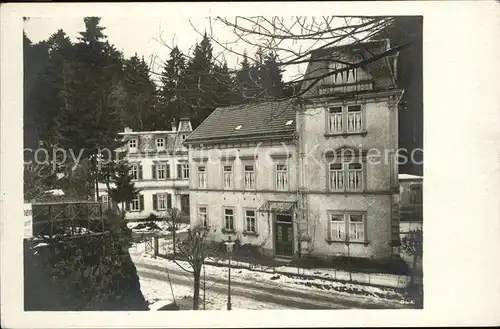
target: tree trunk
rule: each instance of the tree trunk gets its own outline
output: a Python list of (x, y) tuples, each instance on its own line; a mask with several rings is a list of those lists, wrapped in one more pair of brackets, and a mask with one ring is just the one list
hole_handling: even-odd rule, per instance
[(173, 246), (173, 259), (175, 259), (176, 255), (176, 230), (177, 230), (175, 222), (175, 218), (173, 215), (171, 219), (172, 221), (172, 228)]
[(195, 269), (194, 276), (194, 284), (193, 303), (193, 310), (198, 310), (199, 303), (200, 287), (200, 271), (196, 270)]

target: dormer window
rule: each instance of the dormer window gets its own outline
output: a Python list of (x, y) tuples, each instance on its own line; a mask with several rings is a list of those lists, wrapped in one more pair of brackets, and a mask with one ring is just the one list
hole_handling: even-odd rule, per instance
[(136, 152), (137, 150), (137, 139), (130, 139), (128, 143), (130, 153), (131, 152)]
[(156, 142), (157, 149), (163, 150), (165, 146), (165, 139), (163, 138), (158, 138), (157, 137)]
[(293, 120), (288, 120), (285, 124), (285, 126), (288, 126), (292, 124), (293, 122)]
[(242, 127), (242, 125), (238, 125), (235, 129), (236, 130), (240, 130)]

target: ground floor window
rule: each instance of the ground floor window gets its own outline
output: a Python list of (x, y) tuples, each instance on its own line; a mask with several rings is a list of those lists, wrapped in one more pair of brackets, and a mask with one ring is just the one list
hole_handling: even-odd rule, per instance
[(234, 230), (234, 209), (230, 208), (225, 208), (224, 211), (224, 226), (225, 230), (232, 231)]
[(208, 220), (208, 211), (206, 206), (200, 206), (198, 209), (198, 215), (200, 223), (203, 228), (207, 228), (209, 227)]
[(339, 212), (331, 211), (328, 213), (329, 221), (329, 239), (333, 241), (366, 242), (366, 214), (363, 212), (353, 212), (349, 211), (345, 212)]
[(246, 210), (245, 213), (245, 231), (247, 232), (256, 233), (256, 214), (255, 210)]

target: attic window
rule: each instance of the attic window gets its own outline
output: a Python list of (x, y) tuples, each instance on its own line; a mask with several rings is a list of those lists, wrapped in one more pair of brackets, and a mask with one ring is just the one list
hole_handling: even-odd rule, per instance
[(287, 126), (292, 124), (293, 122), (293, 120), (289, 120), (284, 124)]
[(242, 125), (238, 125), (235, 129), (236, 130), (240, 130), (242, 127)]

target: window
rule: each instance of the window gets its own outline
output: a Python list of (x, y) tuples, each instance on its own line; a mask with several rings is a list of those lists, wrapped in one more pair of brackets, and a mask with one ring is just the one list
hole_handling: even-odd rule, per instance
[(244, 185), (245, 189), (255, 189), (255, 174), (254, 165), (244, 165)]
[(206, 174), (206, 167), (205, 165), (202, 165), (198, 166), (198, 188), (206, 188), (207, 181)]
[(342, 214), (332, 214), (331, 213), (330, 218), (331, 224), (330, 222), (331, 238), (333, 240), (345, 240), (345, 226), (344, 215)]
[(156, 141), (156, 145), (158, 149), (164, 149), (165, 145), (165, 141), (164, 138), (157, 138)]
[(330, 163), (329, 166), (329, 189), (333, 191), (342, 191), (346, 190), (353, 191), (363, 191), (363, 163)]
[(256, 233), (256, 215), (255, 210), (246, 210), (245, 213), (245, 231), (248, 232)]
[(361, 132), (362, 130), (362, 116), (361, 105), (351, 105), (347, 107), (347, 132), (350, 133)]
[(289, 120), (284, 124), (287, 126), (291, 125), (293, 122), (293, 120)]
[(181, 137), (183, 141), (187, 138), (187, 135), (186, 134), (182, 134)]
[(157, 164), (156, 167), (156, 175), (157, 179), (166, 179), (166, 164)]
[(199, 207), (198, 210), (198, 217), (202, 227), (204, 228), (208, 228), (209, 227), (208, 222), (208, 214), (207, 207)]
[(177, 178), (180, 179), (189, 179), (189, 164), (185, 163), (181, 164), (177, 164)]
[(418, 204), (422, 203), (422, 190), (420, 185), (410, 185), (410, 202), (414, 204)]
[(137, 180), (139, 177), (138, 172), (139, 174), (139, 166), (137, 165), (132, 165), (131, 170), (131, 175), (133, 180)]
[(330, 226), (330, 240), (335, 241), (363, 242), (366, 243), (366, 236), (365, 231), (366, 229), (365, 216), (363, 213), (355, 212), (329, 212)]
[(137, 139), (130, 139), (128, 143), (129, 147), (129, 150), (132, 151), (136, 151), (137, 147)]
[(164, 194), (158, 194), (157, 197), (157, 209), (160, 210), (164, 210), (168, 209), (167, 200), (167, 194), (163, 193)]
[(328, 127), (329, 133), (333, 134), (348, 133), (359, 133), (363, 132), (363, 110), (361, 105), (350, 105), (346, 106), (337, 106), (329, 107), (328, 112)]
[(182, 178), (185, 179), (189, 179), (189, 164), (182, 164)]
[(139, 196), (137, 196), (131, 201), (130, 208), (131, 211), (140, 211), (140, 201)]
[(349, 222), (349, 240), (352, 241), (364, 241), (364, 216), (360, 214), (347, 214), (347, 215)]
[(233, 170), (232, 166), (223, 166), (223, 186), (228, 189), (233, 187)]
[(277, 164), (276, 167), (276, 186), (277, 190), (284, 190), (288, 189), (288, 178), (287, 165), (285, 164)]
[(233, 231), (234, 229), (234, 210), (230, 208), (226, 208), (225, 210), (224, 208), (224, 229), (228, 231)]
[(332, 72), (342, 70), (344, 70), (332, 75), (327, 78), (327, 83), (329, 84), (340, 85), (349, 83), (353, 83), (357, 81), (358, 68), (352, 68), (346, 69), (348, 65), (336, 61), (332, 61), (334, 62), (329, 63), (329, 68)]
[(363, 168), (361, 163), (350, 163), (349, 165), (348, 163), (347, 176), (347, 189), (357, 191), (362, 190), (363, 172)]
[(340, 162), (340, 164), (330, 164), (329, 166), (330, 188), (332, 190), (342, 190), (344, 185), (343, 186), (344, 176), (343, 166)]
[(342, 133), (343, 131), (343, 122), (342, 107), (330, 107), (329, 110), (329, 125), (330, 133)]

